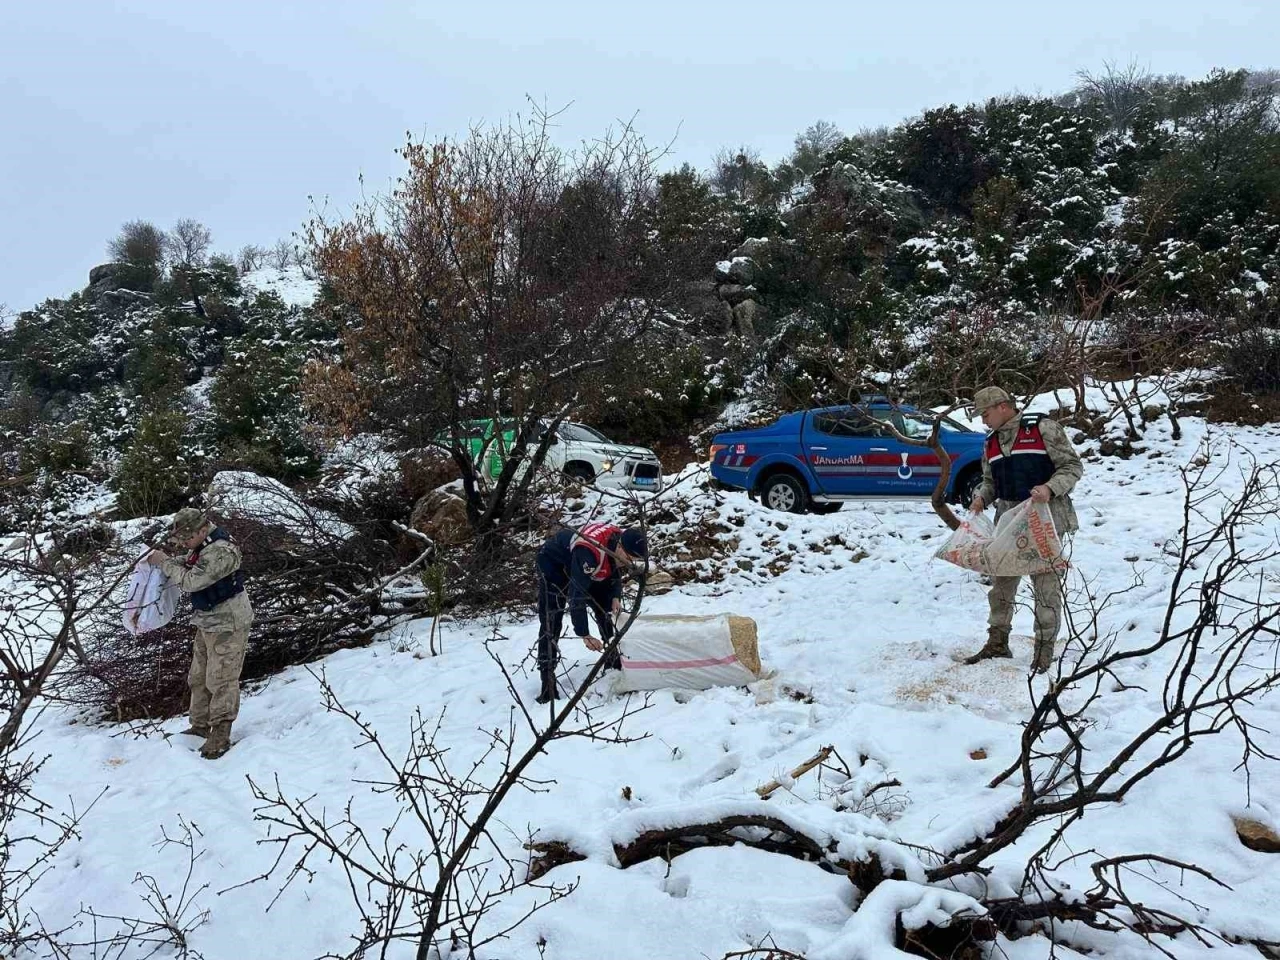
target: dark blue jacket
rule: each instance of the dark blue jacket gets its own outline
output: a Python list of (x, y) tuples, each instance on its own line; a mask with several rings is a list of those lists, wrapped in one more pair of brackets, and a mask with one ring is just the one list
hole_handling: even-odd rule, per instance
[[(608, 575), (602, 579), (594, 579), (598, 569), (596, 556), (589, 548), (581, 546), (571, 548), (576, 535), (573, 530), (564, 530), (547, 539), (539, 551), (537, 561), (539, 570), (549, 583), (565, 591), (568, 599), (567, 605), (574, 631), (577, 636), (589, 636), (590, 632), (587, 614), (587, 603), (589, 599), (608, 617), (613, 599), (621, 599), (623, 594), (622, 579), (616, 565), (611, 563)], [(609, 549), (616, 549), (616, 543), (607, 543)]]
[[(245, 591), (244, 576), (242, 569), (236, 569), (230, 574), (202, 589), (190, 594), (193, 606), (196, 610), (206, 612), (213, 610), (217, 605)], [(192, 562), (198, 557), (201, 550), (210, 543), (218, 541), (230, 541), (228, 535), (220, 528), (215, 527), (211, 533), (192, 555)]]

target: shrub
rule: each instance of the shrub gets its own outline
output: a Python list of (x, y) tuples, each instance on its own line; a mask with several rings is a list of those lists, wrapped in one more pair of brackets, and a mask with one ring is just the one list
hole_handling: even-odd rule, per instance
[(19, 381), (33, 390), (63, 390), (82, 391), (92, 389), (108, 380), (117, 358), (99, 335), (103, 318), (90, 302), (77, 294), (66, 300), (49, 300), (32, 310), (19, 315), (6, 348), (17, 363), (17, 373)]
[(647, 442), (683, 435), (685, 426), (692, 420), (708, 414), (725, 397), (724, 377), (699, 346), (664, 350), (638, 350), (630, 359), (632, 366), (625, 377), (609, 384), (615, 388), (596, 408), (585, 411), (587, 418), (605, 430), (631, 442)]
[(130, 269), (119, 277), (122, 285), (129, 289), (149, 291), (153, 289), (160, 277), (166, 249), (166, 237), (163, 231), (147, 221), (136, 220), (125, 223), (119, 234), (108, 243), (108, 253), (116, 261), (127, 265)]
[(1254, 325), (1238, 327), (1229, 334), (1221, 349), (1221, 365), (1224, 373), (1244, 391), (1266, 393), (1280, 391), (1280, 330)]
[(21, 470), (27, 472), (41, 470), (56, 474), (88, 469), (93, 463), (89, 426), (83, 421), (78, 420), (68, 424), (40, 424), (20, 452)]
[(126, 517), (153, 516), (169, 513), (183, 502), (190, 479), (190, 466), (184, 458), (184, 438), (187, 422), (185, 415), (178, 411), (162, 410), (144, 414), (133, 438), (122, 458), (115, 477), (119, 508)]
[(155, 316), (140, 332), (124, 357), (123, 366), (125, 380), (136, 395), (154, 402), (167, 402), (173, 400), (185, 385), (190, 363), (181, 355), (183, 330), (176, 328), (166, 316)]
[(304, 438), (304, 420), (299, 391), (300, 370), (302, 365), (300, 351), (290, 346), (245, 339), (228, 351), (228, 359), (218, 373), (210, 393), (213, 429), (224, 455), (255, 471), (281, 479), (293, 479), (313, 473), (319, 462)]

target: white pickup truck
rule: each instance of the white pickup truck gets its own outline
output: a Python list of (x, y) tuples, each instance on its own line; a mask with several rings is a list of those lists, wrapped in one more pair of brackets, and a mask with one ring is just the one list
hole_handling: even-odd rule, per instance
[(560, 424), (547, 452), (544, 462), (547, 468), (560, 471), (568, 477), (602, 487), (656, 491), (662, 486), (661, 466), (656, 454), (648, 448), (615, 443), (593, 428), (581, 423), (565, 422)]
[[(581, 423), (563, 422), (559, 426), (547, 449), (543, 465), (545, 470), (563, 475), (574, 480), (608, 488), (659, 491), (662, 486), (661, 465), (655, 453), (647, 448), (615, 443), (593, 428)], [(485, 458), (484, 472), (491, 479), (496, 479), (501, 473), (509, 448), (515, 437), (515, 424), (506, 421), (496, 425), (494, 420), (477, 420), (464, 425), (464, 437), (474, 458)], [(545, 432), (530, 444), (520, 470), (525, 470), (536, 445), (545, 437)]]

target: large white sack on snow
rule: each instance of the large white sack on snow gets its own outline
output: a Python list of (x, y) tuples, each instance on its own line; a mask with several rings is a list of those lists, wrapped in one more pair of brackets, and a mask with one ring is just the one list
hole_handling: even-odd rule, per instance
[(705, 689), (716, 686), (743, 686), (759, 679), (759, 661), (754, 620), (730, 614), (705, 616), (662, 615), (637, 617), (621, 640), (619, 648), (623, 668), (615, 689), (622, 691), (650, 690), (666, 688)]
[(133, 572), (123, 610), (123, 622), (126, 629), (135, 636), (167, 625), (174, 616), (181, 592), (179, 586), (169, 580), (159, 567), (141, 562)]
[(1063, 556), (1063, 547), (1048, 504), (1027, 500), (1006, 512), (996, 527), (983, 515), (970, 515), (936, 551), (935, 556), (962, 567), (993, 576), (1023, 576), (1063, 570), (1069, 565)]

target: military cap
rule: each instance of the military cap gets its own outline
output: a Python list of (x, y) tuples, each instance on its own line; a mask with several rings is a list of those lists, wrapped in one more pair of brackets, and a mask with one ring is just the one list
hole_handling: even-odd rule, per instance
[(189, 539), (202, 529), (208, 522), (208, 514), (194, 507), (185, 507), (178, 511), (174, 518), (169, 537), (170, 541), (184, 541)]
[(979, 415), (988, 409), (1003, 403), (1013, 404), (1013, 398), (1002, 388), (995, 386), (989, 386), (978, 390), (974, 396), (973, 405)]

